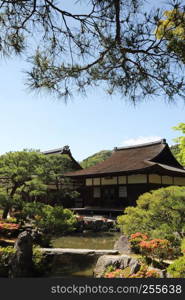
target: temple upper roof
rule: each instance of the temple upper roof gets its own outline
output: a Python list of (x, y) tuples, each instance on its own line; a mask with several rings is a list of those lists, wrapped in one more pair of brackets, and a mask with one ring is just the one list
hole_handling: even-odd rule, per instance
[(82, 168), (79, 163), (75, 160), (71, 153), (70, 149), (68, 145), (65, 146), (60, 148), (59, 148), (46, 151), (41, 152), (46, 155), (66, 155), (73, 161), (74, 165), (74, 166), (77, 170), (81, 170)]
[(163, 139), (158, 141), (146, 144), (136, 145), (129, 147), (115, 148), (111, 156), (104, 161), (88, 168), (73, 172), (67, 173), (66, 175), (71, 177), (82, 176), (80, 177), (97, 176), (102, 176), (106, 175), (119, 174), (146, 173), (155, 172), (160, 173), (166, 175), (170, 175), (185, 176), (185, 170), (179, 163), (176, 159), (171, 152), (169, 147), (165, 139)]

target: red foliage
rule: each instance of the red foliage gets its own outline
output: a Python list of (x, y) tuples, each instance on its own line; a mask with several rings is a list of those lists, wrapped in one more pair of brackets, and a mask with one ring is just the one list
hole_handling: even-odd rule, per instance
[(170, 243), (168, 240), (164, 239), (152, 239), (154, 240), (146, 241), (142, 241), (139, 243), (139, 247), (140, 247), (142, 253), (147, 256), (148, 255), (159, 258), (163, 258), (168, 257), (168, 255), (172, 253), (172, 248), (170, 247)]
[(0, 231), (5, 230), (16, 230), (20, 228), (20, 225), (19, 224), (11, 223), (0, 223)]
[(131, 234), (130, 239), (131, 240), (139, 239), (146, 240), (148, 239), (148, 236), (147, 235), (140, 232), (136, 232), (138, 233)]

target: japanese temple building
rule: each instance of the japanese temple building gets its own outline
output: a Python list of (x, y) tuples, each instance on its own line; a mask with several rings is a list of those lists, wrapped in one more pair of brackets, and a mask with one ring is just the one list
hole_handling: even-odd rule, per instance
[(119, 148), (115, 147), (112, 156), (102, 162), (88, 168), (71, 172), (65, 175), (71, 178), (76, 182), (80, 182), (82, 185), (81, 190), (81, 202), (76, 202), (76, 208), (83, 209), (90, 207), (93, 208), (110, 209), (121, 210), (127, 206), (135, 205), (139, 195), (157, 188), (173, 185), (185, 186), (185, 170), (174, 157), (165, 139), (155, 142), (128, 147)]

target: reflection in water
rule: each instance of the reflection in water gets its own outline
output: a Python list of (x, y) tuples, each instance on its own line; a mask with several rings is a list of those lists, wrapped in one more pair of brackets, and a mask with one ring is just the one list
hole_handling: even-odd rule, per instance
[(115, 241), (119, 239), (120, 233), (116, 232), (102, 232), (100, 233), (86, 232), (84, 233), (76, 234), (59, 237), (54, 237), (51, 242), (52, 247), (57, 248), (66, 248), (87, 249), (97, 249), (95, 250), (102, 249), (109, 249), (107, 250), (113, 249)]

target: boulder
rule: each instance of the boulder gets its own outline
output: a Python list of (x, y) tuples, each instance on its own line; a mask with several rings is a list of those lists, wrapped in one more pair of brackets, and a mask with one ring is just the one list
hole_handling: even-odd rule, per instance
[(20, 233), (15, 243), (14, 247), (16, 250), (15, 254), (12, 259), (11, 262), (10, 277), (14, 278), (15, 277), (28, 277), (32, 276), (33, 268), (32, 254), (33, 256), (32, 247), (32, 237), (30, 232), (28, 231), (22, 231), (24, 232)]
[(118, 251), (114, 250), (101, 250), (85, 249), (55, 248), (41, 248), (41, 250), (44, 255), (48, 261), (50, 261), (52, 266), (51, 271), (51, 276), (68, 276), (77, 272), (77, 273), (86, 270), (92, 270), (91, 275), (92, 277), (93, 273), (93, 269), (99, 257), (105, 255), (111, 255), (113, 256), (119, 254)]
[[(141, 266), (140, 262), (136, 259), (131, 257), (128, 255), (102, 255), (104, 256), (100, 256), (97, 262), (93, 273), (94, 275), (94, 277), (98, 278), (103, 277), (106, 270), (108, 266), (112, 266), (116, 269), (124, 269), (128, 267), (129, 267), (128, 274), (130, 275), (135, 274), (139, 271)], [(160, 278), (166, 278), (170, 277), (169, 274), (166, 274), (166, 270), (163, 270), (151, 267), (147, 267), (149, 271), (154, 270), (158, 272)]]
[(108, 266), (112, 266), (111, 265), (116, 268), (124, 269), (128, 267), (130, 267), (134, 269), (138, 269), (140, 266), (140, 265), (136, 259), (132, 258), (127, 255), (104, 255), (100, 257), (99, 258), (95, 267), (94, 272), (94, 277), (98, 278), (102, 277)]
[(114, 247), (114, 249), (119, 251), (119, 253), (129, 254), (133, 253), (132, 248), (131, 250), (131, 245), (127, 236), (125, 235), (121, 235), (119, 239), (115, 242)]

